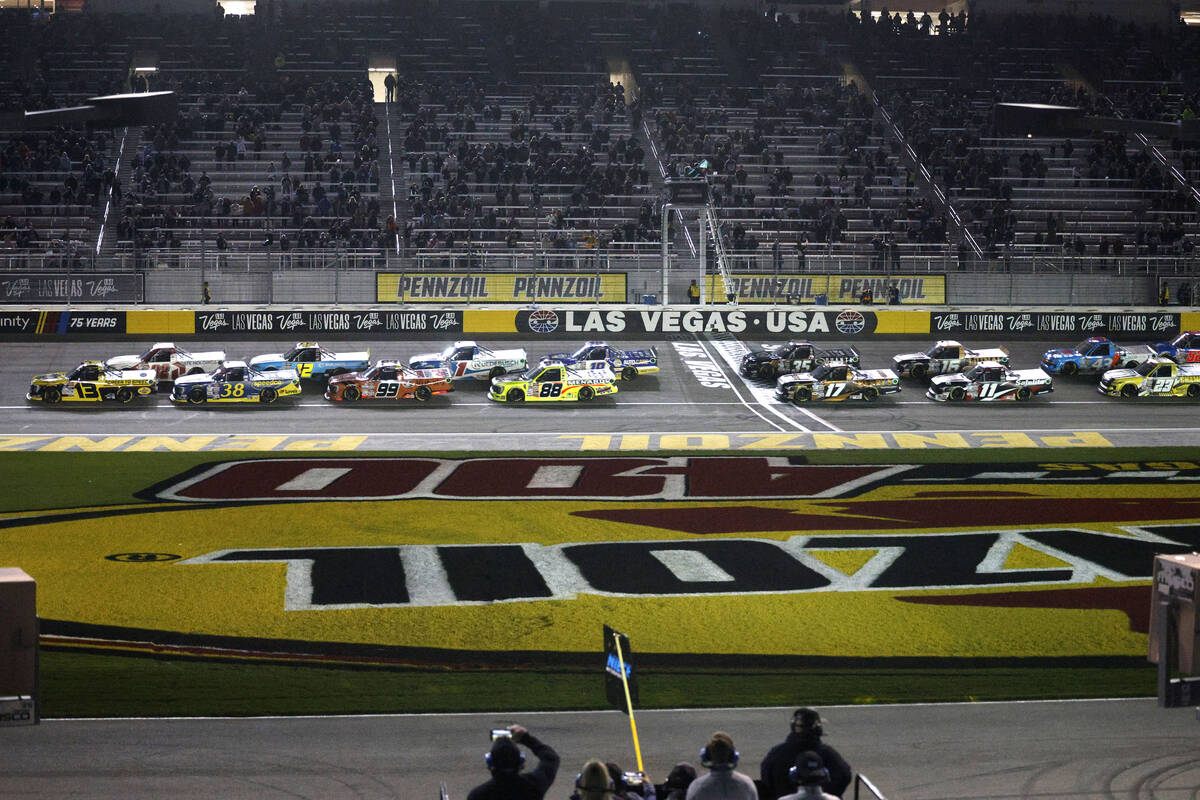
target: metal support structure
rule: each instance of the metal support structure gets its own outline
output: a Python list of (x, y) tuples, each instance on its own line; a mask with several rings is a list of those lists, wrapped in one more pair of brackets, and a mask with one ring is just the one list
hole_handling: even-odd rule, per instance
[(662, 293), (660, 299), (660, 305), (667, 305), (669, 301), (668, 290), (668, 283), (670, 252), (669, 222), (671, 210), (675, 207), (670, 203), (664, 203), (661, 209), (661, 229), (662, 263), (661, 275), (662, 283)]

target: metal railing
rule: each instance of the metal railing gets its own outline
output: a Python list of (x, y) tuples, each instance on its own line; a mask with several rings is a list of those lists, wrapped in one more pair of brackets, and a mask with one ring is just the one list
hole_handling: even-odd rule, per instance
[(856, 800), (875, 798), (875, 800), (888, 800), (882, 793), (866, 776), (860, 773), (855, 775), (853, 799)]

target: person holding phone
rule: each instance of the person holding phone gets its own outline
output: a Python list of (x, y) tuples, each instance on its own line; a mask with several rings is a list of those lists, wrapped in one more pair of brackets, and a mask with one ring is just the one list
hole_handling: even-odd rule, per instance
[[(503, 729), (495, 729), (492, 733), (492, 745), (485, 758), (491, 777), (488, 781), (475, 787), (467, 796), (467, 800), (542, 800), (555, 779), (560, 761), (558, 754), (550, 747), (529, 733), (525, 727), (515, 724)], [(526, 757), (520, 746), (525, 745), (538, 760), (538, 764), (533, 770), (521, 772)]]

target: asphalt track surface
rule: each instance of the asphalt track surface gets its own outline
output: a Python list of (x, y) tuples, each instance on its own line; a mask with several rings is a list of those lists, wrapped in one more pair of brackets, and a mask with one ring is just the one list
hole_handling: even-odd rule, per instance
[[(663, 449), (718, 449), (777, 445), (782, 448), (807, 448), (822, 434), (881, 434), (887, 446), (896, 446), (895, 434), (960, 433), (970, 447), (998, 443), (985, 432), (1007, 432), (1006, 445), (1054, 446), (1058, 438), (1089, 430), (1113, 445), (1200, 445), (1200, 420), (1196, 404), (1182, 398), (1123, 400), (1098, 395), (1095, 376), (1056, 377), (1053, 393), (1024, 402), (940, 404), (924, 397), (924, 382), (903, 378), (903, 391), (874, 402), (814, 403), (799, 407), (774, 401), (771, 383), (741, 378), (734, 369), (741, 352), (762, 343), (701, 335), (688, 335), (655, 342), (627, 342), (628, 346), (657, 346), (662, 372), (619, 384), (618, 395), (586, 403), (498, 404), (487, 399), (485, 381), (459, 381), (453, 394), (436, 397), (428, 403), (381, 401), (335, 404), (322, 399), (323, 386), (306, 384), (303, 396), (271, 406), (248, 404), (176, 408), (161, 394), (123, 406), (83, 404), (46, 407), (24, 400), (31, 376), (71, 368), (82, 360), (138, 351), (145, 342), (44, 342), (7, 344), (0, 365), (0, 436), (146, 436), (257, 435), (366, 437), (354, 449), (498, 450)], [(332, 349), (370, 349), (373, 358), (405, 358), (415, 353), (442, 349), (444, 339), (421, 342), (322, 342)], [(890, 367), (892, 354), (924, 349), (926, 341), (873, 340), (856, 343), (864, 368)], [(285, 349), (283, 341), (213, 341), (194, 345), (198, 349), (223, 348), (232, 359)], [(1044, 350), (1069, 344), (1063, 341), (1009, 342), (1012, 367), (1035, 368)], [(496, 342), (497, 347), (525, 347), (531, 359), (554, 350), (569, 350), (572, 343), (542, 340)]]
[[(617, 712), (512, 715), (450, 715), (318, 718), (50, 721), (35, 727), (0, 729), (4, 768), (0, 773), (0, 796), (7, 798), (85, 797), (127, 800), (168, 797), (273, 798), (391, 798), (434, 800), (443, 780), (452, 800), (462, 800), (472, 786), (486, 778), (483, 759), (490, 728), (518, 721), (559, 752), (563, 764), (547, 798), (566, 800), (580, 766), (591, 756), (619, 762), (625, 770), (635, 768), (628, 718)], [(825, 738), (891, 800), (1062, 800), (1139, 799), (1184, 800), (1198, 796), (1200, 728), (1193, 709), (1158, 709), (1152, 699), (1064, 702), (844, 707), (821, 709), (827, 720)], [(791, 708), (640, 712), (636, 717), (646, 772), (658, 781), (679, 761), (698, 762), (698, 751), (715, 729), (729, 732), (741, 753), (741, 770), (756, 777), (765, 751), (784, 737)]]

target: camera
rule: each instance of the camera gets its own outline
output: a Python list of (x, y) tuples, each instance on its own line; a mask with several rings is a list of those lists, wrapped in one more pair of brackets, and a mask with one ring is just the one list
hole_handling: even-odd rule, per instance
[(632, 788), (639, 788), (645, 783), (646, 777), (644, 772), (634, 771), (632, 772), (624, 772), (622, 778), (626, 786)]
[(499, 739), (505, 738), (512, 739), (512, 732), (506, 728), (495, 728), (491, 730), (491, 739), (493, 742)]

